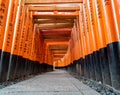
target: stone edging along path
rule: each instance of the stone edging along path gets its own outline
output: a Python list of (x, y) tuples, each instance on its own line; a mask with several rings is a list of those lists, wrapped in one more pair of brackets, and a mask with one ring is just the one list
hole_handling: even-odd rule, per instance
[(100, 82), (92, 81), (94, 80), (87, 79), (83, 77), (81, 77), (74, 73), (69, 72), (72, 76), (76, 78), (83, 83), (87, 85), (98, 92), (102, 95), (120, 95), (120, 91), (119, 91), (108, 85), (105, 85)]

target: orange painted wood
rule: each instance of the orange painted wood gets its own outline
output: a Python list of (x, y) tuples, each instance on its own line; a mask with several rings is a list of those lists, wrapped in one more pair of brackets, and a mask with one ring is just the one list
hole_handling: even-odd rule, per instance
[(23, 56), (22, 55), (23, 50), (24, 38), (26, 34), (25, 31), (25, 27), (26, 23), (25, 25), (26, 21), (27, 17), (26, 19), (27, 15), (26, 17), (26, 10), (27, 10), (26, 6), (23, 6), (22, 12), (21, 15), (21, 19), (22, 23), (21, 21), (20, 31), (21, 31), (19, 40), (18, 53), (19, 56)]
[(81, 51), (80, 50), (81, 54), (81, 58), (84, 58), (84, 46), (83, 42), (84, 32), (84, 21), (83, 17), (84, 19), (83, 8), (83, 4), (80, 5), (79, 19), (79, 25), (80, 29), (79, 33), (80, 37), (80, 41)]
[(35, 32), (36, 28), (36, 25), (34, 25), (32, 38), (31, 47), (30, 56), (30, 60), (35, 61), (34, 58), (34, 51), (35, 39), (35, 34), (36, 30)]
[(16, 4), (20, 6), (17, 6), (17, 12), (16, 17), (15, 24), (14, 28), (15, 26), (14, 31), (12, 45), (11, 54), (18, 55), (19, 55), (18, 52), (19, 54), (19, 49), (20, 39), (19, 39), (21, 35), (21, 28), (20, 28), (22, 24), (22, 13), (23, 9), (22, 11), (23, 7), (22, 8), (23, 1), (19, 0), (18, 1)]
[(20, 43), (21, 49), (21, 56), (24, 56), (22, 57), (27, 58), (27, 43), (28, 35), (29, 21), (29, 13), (27, 9), (27, 7), (25, 7), (25, 15), (23, 16), (25, 16), (24, 20), (25, 19), (23, 26), (22, 34), (21, 41), (21, 45)]
[[(120, 41), (120, 1), (118, 0), (111, 0), (112, 11), (114, 19), (115, 26), (117, 35), (118, 35), (119, 35), (119, 39)], [(118, 34), (118, 33), (119, 33), (119, 34)]]
[(1, 8), (0, 13), (0, 49), (2, 49), (4, 37), (5, 30), (7, 17), (8, 9), (9, 4), (9, 0), (1, 0), (0, 3), (0, 10)]
[(92, 47), (90, 47), (90, 40), (91, 42), (90, 36), (90, 32), (92, 32), (88, 29), (90, 29), (89, 22), (88, 18), (89, 20), (87, 13), (87, 8), (85, 0), (84, 2), (83, 10), (84, 22), (84, 40), (83, 38), (84, 42), (85, 56), (91, 53), (91, 51), (90, 51)]
[(105, 25), (107, 34), (105, 35), (109, 35), (108, 38), (109, 36), (108, 40), (108, 44), (114, 42), (119, 41), (119, 37), (118, 32), (116, 29), (115, 23), (114, 22), (114, 18), (112, 10), (111, 1), (109, 0), (106, 1), (102, 0), (100, 1), (102, 5), (102, 9), (104, 14), (103, 16), (104, 16)]
[(65, 1), (61, 0), (26, 0), (25, 3), (26, 4), (59, 4), (64, 3), (62, 4), (69, 3), (82, 3), (84, 1), (82, 0), (63, 0)]
[[(15, 1), (11, 0), (10, 3), (8, 12), (6, 25), (4, 39), (3, 44), (4, 42), (2, 49), (4, 52), (11, 52), (12, 43), (14, 30), (15, 21), (17, 9), (16, 6), (17, 8), (17, 3), (16, 5), (17, 1), (18, 0)], [(13, 20), (13, 18), (14, 18), (14, 19)]]
[(88, 26), (88, 29), (87, 29), (89, 40), (88, 38), (89, 47), (88, 45), (89, 53), (89, 54), (94, 53), (92, 52), (96, 51), (95, 39), (94, 32), (92, 25), (92, 20), (91, 22), (92, 18), (90, 13), (89, 4), (88, 6), (88, 1), (87, 0), (85, 1), (86, 7), (86, 13), (87, 17), (88, 21), (87, 19), (88, 23), (87, 22)]

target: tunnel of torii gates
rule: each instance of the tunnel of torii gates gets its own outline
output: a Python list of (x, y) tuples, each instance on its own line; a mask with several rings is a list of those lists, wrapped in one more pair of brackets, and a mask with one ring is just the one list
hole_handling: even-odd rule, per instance
[(0, 83), (8, 80), (12, 80), (30, 75), (31, 74), (37, 74), (42, 72), (51, 71), (53, 70), (53, 67), (60, 68), (65, 68), (70, 71), (86, 78), (109, 85), (117, 89), (120, 89), (120, 0), (61, 0), (0, 0)]

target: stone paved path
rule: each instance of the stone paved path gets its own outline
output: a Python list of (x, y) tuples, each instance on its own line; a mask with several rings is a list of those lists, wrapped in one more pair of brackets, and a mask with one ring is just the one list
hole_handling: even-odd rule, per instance
[(2, 89), (0, 89), (0, 95), (101, 95), (95, 91), (78, 80), (74, 78), (65, 71), (61, 70), (55, 70), (57, 71), (50, 72), (36, 76), (33, 78), (20, 82), (16, 84), (14, 84)]

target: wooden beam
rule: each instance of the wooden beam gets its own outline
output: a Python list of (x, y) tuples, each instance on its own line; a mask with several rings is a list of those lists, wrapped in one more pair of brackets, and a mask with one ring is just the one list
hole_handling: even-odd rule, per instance
[(64, 48), (60, 48), (58, 49), (50, 49), (53, 50), (66, 50), (67, 52), (67, 49), (66, 48), (62, 49)]
[(62, 37), (59, 36), (57, 37), (44, 37), (45, 41), (47, 39), (58, 40), (62, 40), (60, 39), (67, 40), (65, 39), (69, 40), (70, 38), (71, 37), (66, 37), (60, 36)]
[(53, 57), (63, 57), (65, 55), (53, 55)]
[(50, 39), (55, 40), (61, 40), (61, 39), (65, 40), (69, 40), (71, 38), (69, 37), (58, 36), (54, 37), (56, 36), (52, 37), (44, 37), (44, 40), (48, 39), (46, 40), (52, 40)]
[(41, 32), (54, 32), (58, 31), (62, 32), (67, 31), (72, 31), (72, 29), (70, 28), (64, 28), (60, 29), (53, 29), (45, 30), (41, 30)]
[(55, 44), (57, 43), (58, 45), (60, 43), (61, 45), (61, 41), (63, 43), (68, 43), (69, 45), (69, 40), (67, 38), (66, 40), (64, 39), (59, 40), (61, 39), (44, 39), (44, 42), (48, 45), (56, 43)]
[(59, 55), (63, 56), (67, 53), (54, 53), (53, 56), (56, 55), (56, 56)]
[(54, 60), (57, 60), (63, 58), (61, 57), (53, 57)]
[(52, 38), (61, 38), (64, 37), (62, 38), (67, 37), (69, 38), (71, 36), (67, 34), (68, 35), (63, 34), (61, 35), (55, 34), (57, 35), (44, 35), (43, 39), (44, 37), (45, 39)]
[(44, 32), (42, 32), (40, 33), (44, 36), (55, 35), (64, 35), (62, 36), (69, 35), (70, 36), (71, 35), (71, 31), (66, 31), (62, 30), (64, 31), (50, 31), (46, 32), (48, 31)]
[(52, 41), (50, 42), (59, 41), (69, 41), (69, 39), (67, 38), (65, 39), (44, 39), (45, 44), (46, 43)]
[(75, 18), (79, 15), (77, 14), (56, 14), (58, 15), (52, 14), (34, 14), (33, 17), (33, 19), (63, 19), (61, 20), (68, 19), (77, 19)]
[(43, 24), (38, 26), (38, 28), (42, 30), (42, 29), (46, 30), (44, 29), (53, 29), (66, 28), (72, 28), (73, 26), (73, 24), (71, 23), (67, 23), (69, 24), (44, 24), (46, 25)]
[(59, 37), (63, 36), (64, 37), (71, 37), (71, 34), (69, 33), (64, 33), (66, 34), (60, 33), (58, 32), (57, 34), (57, 30), (55, 35), (55, 33), (47, 33), (41, 34), (45, 37), (55, 37), (53, 36)]
[(60, 50), (62, 51), (57, 50), (53, 50), (55, 51), (52, 51), (52, 53), (57, 53), (61, 52), (62, 53), (66, 53), (68, 51), (64, 50)]
[(42, 12), (51, 12), (55, 11), (66, 12), (79, 11), (80, 9), (80, 7), (78, 6), (73, 6), (69, 7), (71, 6), (67, 6), (63, 7), (65, 6), (60, 7), (56, 6), (38, 6), (34, 7), (29, 7), (29, 11), (33, 11)]
[(74, 19), (63, 19), (65, 20), (59, 19), (41, 19), (43, 20), (34, 19), (34, 23), (40, 24), (53, 23), (74, 23)]
[(25, 4), (59, 4), (72, 3), (82, 3), (84, 1), (82, 0), (25, 0)]
[(68, 48), (68, 46), (50, 46), (49, 49), (54, 50), (67, 50)]
[(58, 56), (54, 57), (54, 59), (60, 59), (64, 57), (62, 56)]
[(51, 42), (52, 41), (46, 43), (48, 47), (49, 46), (58, 45), (56, 46), (61, 45), (59, 46), (63, 45), (61, 46), (65, 45), (66, 46), (67, 45), (68, 47), (69, 42), (67, 41), (57, 41)]
[(52, 51), (53, 54), (66, 54), (67, 51)]

